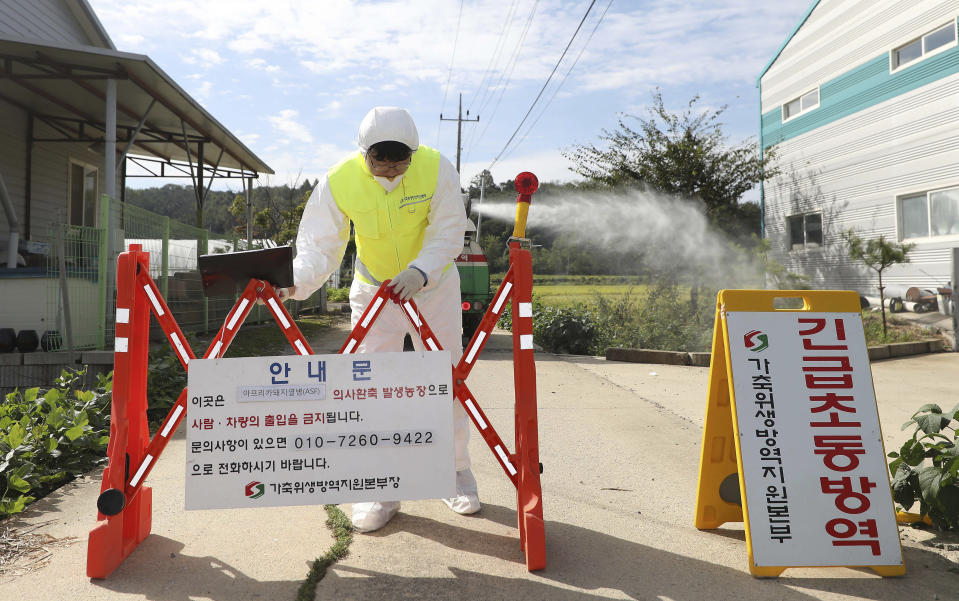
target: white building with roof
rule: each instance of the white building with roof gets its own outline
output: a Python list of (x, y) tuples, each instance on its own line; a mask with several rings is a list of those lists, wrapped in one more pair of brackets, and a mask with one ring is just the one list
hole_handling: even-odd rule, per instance
[[(118, 51), (86, 0), (0, 0), (0, 262), (0, 329), (61, 330), (65, 296), (72, 296), (73, 330), (79, 340), (93, 330), (93, 341), (79, 344), (103, 349), (112, 336), (115, 256), (124, 249), (124, 239), (194, 239), (194, 249), (202, 248), (208, 238), (202, 230), (170, 233), (170, 220), (147, 215), (122, 202), (127, 176), (189, 177), (200, 205), (213, 178), (241, 178), (248, 181), (272, 170), (147, 56)], [(59, 243), (65, 245), (66, 260), (59, 265), (51, 259)], [(52, 308), (46, 300), (52, 290), (56, 295)], [(144, 216), (139, 224), (130, 218), (134, 213)], [(149, 218), (151, 228), (136, 229)]]

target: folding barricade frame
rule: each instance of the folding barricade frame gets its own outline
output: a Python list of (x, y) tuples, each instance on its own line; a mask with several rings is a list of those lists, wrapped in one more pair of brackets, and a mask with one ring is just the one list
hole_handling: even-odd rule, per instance
[[(196, 357), (149, 273), (149, 254), (135, 243), (118, 257), (114, 384), (108, 458), (97, 503), (99, 524), (88, 535), (87, 576), (104, 579), (151, 533), (152, 489), (143, 483), (186, 414), (186, 387), (151, 440), (146, 416), (147, 368), (150, 312), (156, 318), (185, 370)], [(529, 571), (545, 569), (545, 539), (540, 472), (532, 318), (532, 268), (530, 252), (516, 240), (510, 240), (510, 266), (480, 324), (458, 362), (453, 367), (453, 392), (517, 491), (517, 519), (521, 545)], [(508, 300), (512, 300), (515, 407), (515, 452), (510, 454), (465, 383)], [(251, 279), (202, 358), (222, 358), (256, 301), (263, 300), (292, 347), (303, 356), (314, 352), (268, 281)], [(354, 353), (389, 300), (388, 281), (383, 283), (338, 353)], [(426, 349), (443, 350), (412, 300), (400, 302), (403, 312), (419, 333)]]

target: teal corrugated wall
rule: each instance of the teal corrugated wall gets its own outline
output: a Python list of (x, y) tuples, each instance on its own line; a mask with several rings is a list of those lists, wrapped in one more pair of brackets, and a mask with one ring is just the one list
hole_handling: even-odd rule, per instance
[[(761, 138), (764, 149), (831, 123), (948, 76), (959, 73), (959, 45), (894, 73), (889, 73), (889, 55), (886, 53), (821, 85), (820, 90), (820, 107), (783, 124), (781, 106), (763, 114), (761, 120)], [(809, 90), (797, 90), (797, 95)]]

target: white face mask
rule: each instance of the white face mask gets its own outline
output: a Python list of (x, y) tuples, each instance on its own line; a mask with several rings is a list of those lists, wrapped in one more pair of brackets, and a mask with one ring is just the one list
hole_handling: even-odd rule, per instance
[(392, 192), (400, 183), (405, 173), (393, 177), (373, 176), (376, 181), (388, 192)]

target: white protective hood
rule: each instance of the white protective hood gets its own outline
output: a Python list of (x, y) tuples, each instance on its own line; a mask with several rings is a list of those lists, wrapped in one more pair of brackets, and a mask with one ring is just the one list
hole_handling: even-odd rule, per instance
[(394, 141), (403, 143), (415, 152), (419, 145), (418, 133), (411, 114), (405, 109), (397, 107), (375, 107), (369, 111), (360, 124), (357, 142), (361, 151), (365, 154), (371, 145), (385, 141)]

